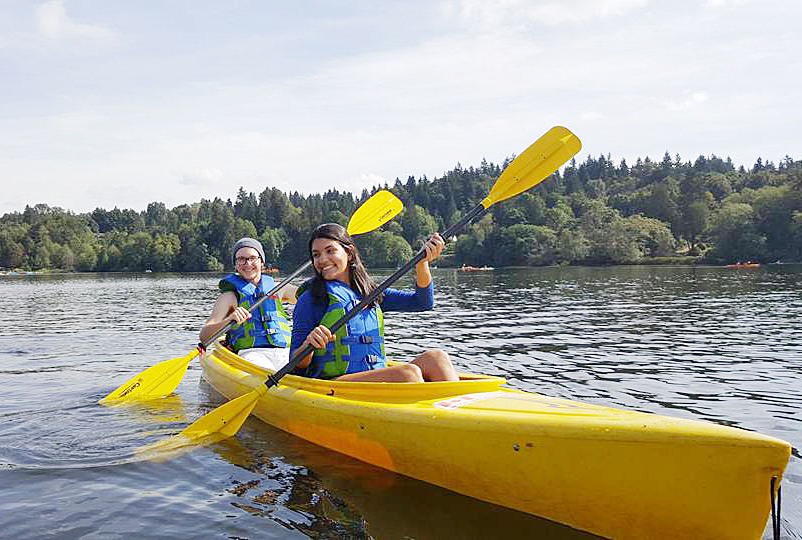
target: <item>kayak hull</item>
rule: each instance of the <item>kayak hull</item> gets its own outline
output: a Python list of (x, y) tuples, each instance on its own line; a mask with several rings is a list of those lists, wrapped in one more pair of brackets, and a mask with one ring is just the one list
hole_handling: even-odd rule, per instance
[[(366, 462), (479, 499), (546, 518), (609, 538), (673, 538), (760, 539), (770, 512), (770, 478), (781, 478), (791, 453), (788, 443), (768, 436), (706, 422), (621, 410), (503, 388), (501, 378), (461, 373), (462, 381), (435, 383), (354, 383), (318, 380), (288, 375), (260, 398), (253, 413), (263, 421), (309, 441)], [(226, 349), (218, 348), (202, 356), (203, 376), (219, 393), (230, 399), (247, 393), (263, 383), (267, 372), (245, 361)]]

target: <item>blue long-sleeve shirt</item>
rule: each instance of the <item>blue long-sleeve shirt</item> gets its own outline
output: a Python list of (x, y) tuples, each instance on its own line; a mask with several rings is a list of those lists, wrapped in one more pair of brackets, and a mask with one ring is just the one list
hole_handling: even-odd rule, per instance
[[(290, 350), (292, 354), (303, 342), (312, 330), (321, 323), (326, 307), (314, 302), (310, 291), (306, 290), (298, 299), (293, 312), (293, 319), (291, 345)], [(410, 312), (418, 312), (433, 309), (433, 286), (431, 282), (427, 287), (416, 287), (415, 291), (387, 288), (384, 293), (384, 299), (380, 305), (383, 312), (395, 311)]]

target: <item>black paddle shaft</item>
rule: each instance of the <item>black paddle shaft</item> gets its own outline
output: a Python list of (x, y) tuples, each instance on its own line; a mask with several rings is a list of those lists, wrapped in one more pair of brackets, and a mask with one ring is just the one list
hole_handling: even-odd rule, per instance
[[(333, 335), (352, 318), (367, 306), (373, 303), (378, 296), (425, 257), (425, 251), (421, 250), (408, 262), (394, 273), (378, 286), (357, 305), (350, 310), (329, 328)], [(304, 348), (296, 350), (289, 362), (274, 374), (269, 376), (265, 382), (267, 388), (277, 385), (280, 379), (289, 372), (293, 371), (300, 361), (316, 349), (308, 343)], [(442, 233), (442, 237), (446, 241), (473, 219), (483, 214), (487, 209), (480, 203), (455, 224)]]
[[(255, 309), (286, 285), (310, 266), (312, 262), (308, 261), (306, 263), (284, 279), (267, 293), (258, 300), (249, 308), (249, 312), (253, 313)], [(210, 344), (214, 343), (217, 339), (228, 331), (232, 327), (237, 324), (236, 321), (231, 321), (225, 326), (219, 330), (212, 336), (208, 339), (198, 344), (198, 346), (201, 350), (205, 350)]]

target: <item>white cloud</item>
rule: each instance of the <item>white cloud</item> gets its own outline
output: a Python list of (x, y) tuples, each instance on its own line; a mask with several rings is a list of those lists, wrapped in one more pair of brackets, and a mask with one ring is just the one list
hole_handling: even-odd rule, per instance
[(64, 4), (64, 0), (49, 0), (36, 7), (36, 15), (39, 31), (49, 39), (75, 39), (108, 40), (114, 37), (114, 32), (102, 26), (77, 23), (67, 14)]
[(179, 177), (178, 183), (187, 186), (193, 186), (206, 187), (215, 185), (219, 183), (223, 177), (223, 173), (220, 169), (214, 168), (200, 168), (189, 171), (173, 173)]
[(692, 94), (682, 101), (676, 102), (669, 101), (664, 103), (669, 110), (676, 111), (682, 111), (694, 108), (709, 100), (708, 95), (704, 92), (693, 92)]
[(550, 26), (582, 23), (588, 21), (623, 15), (634, 9), (644, 6), (648, 0), (548, 0), (544, 1), (520, 0), (457, 0), (454, 4), (447, 5), (449, 10), (457, 13), (467, 22), (475, 23), (480, 27), (505, 25), (510, 26), (528, 25), (539, 26)]
[(355, 177), (339, 182), (335, 187), (340, 191), (351, 192), (360, 196), (362, 189), (371, 188), (375, 186), (382, 186), (386, 183), (392, 185), (387, 178), (375, 173), (363, 173)]
[(753, 0), (705, 0), (704, 5), (706, 7), (713, 8), (717, 8), (729, 5), (742, 6), (748, 4)]

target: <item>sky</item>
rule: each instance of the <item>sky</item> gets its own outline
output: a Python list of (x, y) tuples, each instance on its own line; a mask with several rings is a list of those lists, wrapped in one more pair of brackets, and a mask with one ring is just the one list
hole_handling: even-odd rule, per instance
[(0, 0), (0, 215), (42, 202), (76, 212), (115, 207), (142, 210), (155, 200), (171, 207), (217, 197), (234, 199), (240, 187), (258, 194), (267, 187), (310, 194), (334, 189), (353, 192), (410, 176), (436, 178), (457, 165), (476, 166), (484, 159), (497, 163), (523, 150), (553, 125), (568, 126), (584, 143), (578, 159), (609, 154), (614, 161), (679, 154), (684, 161), (713, 154), (750, 167), (758, 157), (777, 163), (787, 155), (802, 160), (802, 0), (447, 0), (278, 2), (189, 0), (118, 2), (103, 0)]

